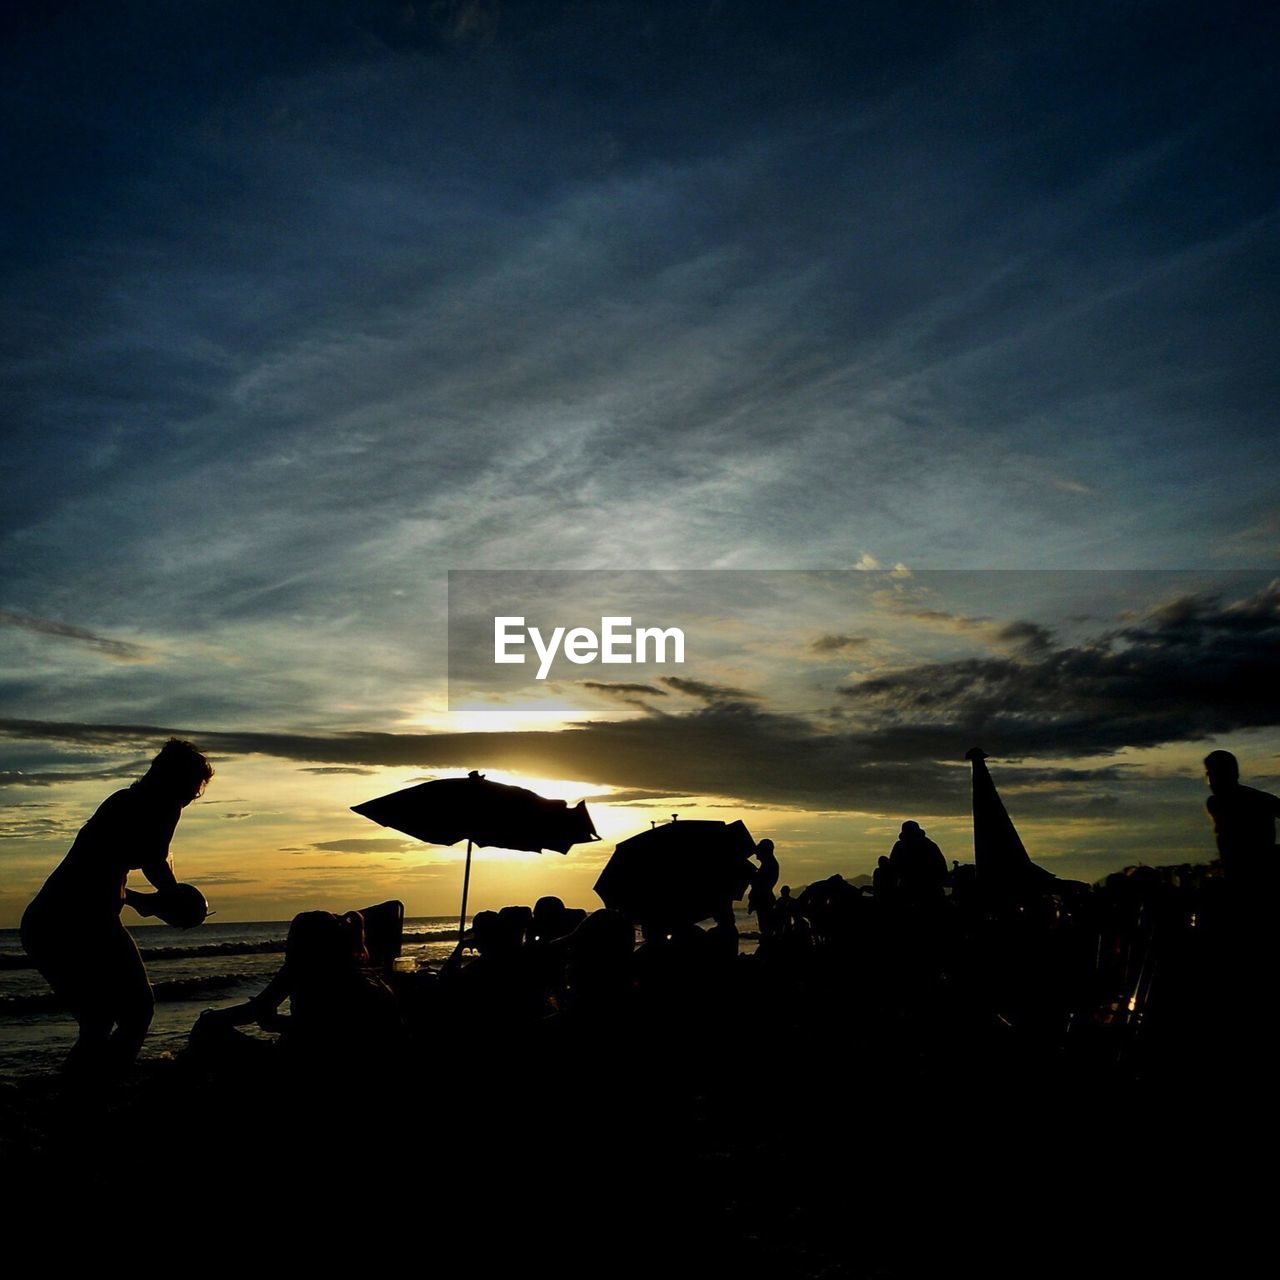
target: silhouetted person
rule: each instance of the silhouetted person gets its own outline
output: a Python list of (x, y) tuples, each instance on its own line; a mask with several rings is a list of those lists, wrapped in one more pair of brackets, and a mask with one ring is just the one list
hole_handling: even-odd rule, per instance
[(1268, 884), (1277, 874), (1276, 819), (1280, 814), (1280, 797), (1240, 784), (1238, 762), (1233, 753), (1216, 749), (1204, 759), (1206, 778), (1212, 792), (1205, 805), (1213, 821), (1216, 842), (1226, 879), (1237, 886)]
[[(80, 1034), (64, 1065), (74, 1072), (119, 1071), (134, 1062), (149, 1027), (154, 1007), (150, 985), (138, 948), (119, 917), (125, 904), (144, 916), (156, 914), (167, 892), (177, 888), (168, 848), (183, 808), (202, 793), (214, 770), (191, 743), (170, 738), (142, 778), (106, 799), (77, 835), (70, 850), (25, 911), (21, 927), (22, 944), (35, 965), (77, 1019)], [(158, 893), (140, 893), (126, 887), (128, 873), (139, 868)]]
[(789, 885), (783, 885), (780, 890), (775, 909), (780, 929), (785, 931), (794, 925), (796, 917), (796, 905)]
[(527, 939), (528, 943), (546, 943), (569, 936), (587, 917), (587, 912), (581, 908), (568, 909), (560, 898), (553, 896), (545, 896), (538, 899), (533, 908), (532, 919)]
[(854, 926), (860, 892), (837, 873), (825, 879), (808, 885), (797, 900), (797, 908), (808, 921), (817, 940), (827, 944), (843, 940)]
[[(268, 1030), (283, 1032), (285, 1048), (295, 1060), (346, 1066), (363, 1059), (372, 1063), (393, 1045), (399, 1026), (396, 996), (370, 965), (363, 916), (356, 910), (339, 915), (322, 910), (295, 915), (286, 939), (285, 963), (261, 993), (242, 1005), (205, 1013), (197, 1025), (203, 1037), (220, 1028), (256, 1022)], [(288, 998), (291, 1014), (282, 1017), (277, 1011)]]
[(525, 938), (525, 960), (531, 974), (541, 991), (544, 1000), (559, 1005), (564, 995), (564, 942), (587, 918), (586, 910), (566, 908), (562, 900), (554, 896), (543, 896), (535, 903)]
[(748, 914), (755, 914), (761, 938), (767, 938), (775, 932), (776, 900), (774, 890), (780, 876), (780, 869), (772, 839), (763, 839), (756, 846), (755, 853), (759, 866), (752, 877), (747, 904)]
[(915, 821), (903, 822), (899, 838), (889, 856), (889, 862), (897, 887), (905, 898), (912, 900), (928, 900), (942, 897), (947, 880), (947, 863), (940, 849)]
[[(528, 907), (503, 907), (500, 912), (482, 911), (475, 914), (470, 930), (443, 965), (439, 975), (445, 991), (454, 1002), (454, 1012), (465, 1023), (498, 1034), (513, 1024), (535, 1018), (542, 1012), (542, 995), (536, 966), (523, 943), (533, 915)], [(464, 966), (461, 956), (465, 947), (473, 947), (479, 954)]]
[(877, 864), (872, 876), (872, 888), (876, 897), (881, 898), (891, 895), (895, 883), (895, 879), (888, 855), (881, 855), (878, 859)]
[(629, 998), (632, 979), (632, 961), (635, 942), (634, 929), (625, 916), (615, 911), (598, 910), (585, 918), (564, 942), (568, 1007), (575, 1015), (602, 1016)]

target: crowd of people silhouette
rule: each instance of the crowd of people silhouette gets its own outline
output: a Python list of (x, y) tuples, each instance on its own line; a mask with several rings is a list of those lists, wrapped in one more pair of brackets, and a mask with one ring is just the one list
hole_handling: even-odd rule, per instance
[[(1121, 1052), (1132, 1059), (1146, 1021), (1174, 1023), (1169, 1010), (1190, 998), (1186, 940), (1194, 934), (1210, 970), (1227, 944), (1255, 934), (1237, 926), (1275, 882), (1277, 797), (1241, 784), (1236, 757), (1219, 749), (1204, 759), (1218, 862), (1204, 868), (1131, 868), (1096, 887), (1058, 879), (1032, 864), (987, 772), (983, 752), (968, 755), (973, 764), (976, 866), (952, 865), (915, 820), (905, 821), (891, 852), (880, 858), (869, 887), (836, 874), (794, 892), (784, 884), (774, 843), (760, 839), (740, 874), (759, 940), (753, 955), (742, 957), (730, 889), (714, 902), (710, 929), (670, 908), (679, 893), (649, 899), (642, 913), (570, 910), (556, 897), (479, 913), (440, 970), (396, 967), (400, 948), (399, 903), (345, 915), (304, 911), (290, 927), (284, 964), (265, 991), (245, 1005), (206, 1013), (193, 1033), (192, 1048), (210, 1059), (237, 1042), (235, 1028), (250, 1022), (279, 1033), (291, 1059), (332, 1057), (346, 1065), (439, 1034), (490, 1037), (514, 1026), (598, 1016), (610, 997), (637, 1017), (658, 1018), (665, 1010), (712, 1020), (761, 980), (812, 988), (816, 973), (876, 974), (878, 995), (902, 1012), (932, 1004), (945, 985), (950, 1017), (991, 1018), (1064, 1038), (1122, 1023), (1130, 1035)], [(183, 807), (204, 791), (213, 770), (194, 745), (174, 739), (165, 744), (142, 779), (105, 800), (23, 916), (22, 941), (34, 963), (77, 1020), (81, 1033), (65, 1064), (69, 1073), (118, 1074), (135, 1059), (151, 1018), (151, 994), (138, 948), (120, 920), (125, 905), (144, 915), (177, 911), (181, 892), (167, 850)], [(156, 891), (140, 894), (126, 884), (130, 870), (140, 869)], [(240, 1050), (261, 1055), (263, 1041), (247, 1041)]]
[[(1121, 1180), (1127, 1213), (1158, 1213), (1179, 1167), (1220, 1168), (1215, 1134), (1254, 1128), (1268, 1090), (1265, 1018), (1274, 966), (1266, 917), (1277, 884), (1276, 797), (1242, 785), (1234, 756), (1215, 750), (1205, 761), (1218, 859), (1204, 865), (1127, 868), (1093, 886), (1054, 877), (1031, 862), (978, 751), (972, 751), (975, 862), (955, 863), (910, 819), (867, 883), (836, 874), (792, 890), (771, 840), (758, 840), (736, 870), (755, 947), (742, 948), (731, 897), (649, 896), (640, 912), (571, 909), (555, 897), (476, 913), (448, 960), (435, 967), (402, 956), (403, 905), (394, 900), (343, 913), (304, 911), (291, 922), (281, 968), (253, 999), (201, 1015), (177, 1061), (107, 1107), (103, 1083), (123, 1078), (146, 1033), (151, 1007), (142, 960), (120, 917), (124, 906), (190, 922), (166, 849), (183, 807), (209, 782), (210, 766), (191, 744), (168, 742), (144, 778), (105, 800), (26, 913), (22, 937), (32, 959), (80, 1024), (62, 1083), (81, 1102), (21, 1131), (15, 1162), (28, 1193), (57, 1203), (66, 1168), (79, 1169), (101, 1204), (151, 1177), (146, 1145), (120, 1145), (120, 1133), (186, 1134), (194, 1113), (215, 1144), (169, 1191), (232, 1210), (247, 1194), (273, 1199), (283, 1183), (314, 1220), (305, 1239), (317, 1245), (326, 1213), (348, 1215), (352, 1196), (376, 1186), (375, 1219), (423, 1216), (420, 1152), (449, 1151), (451, 1175), (430, 1185), (434, 1251), (448, 1223), (469, 1266), (480, 1247), (491, 1270), (508, 1246), (520, 1266), (554, 1223), (557, 1269), (582, 1261), (593, 1274), (655, 1273), (672, 1260), (768, 1277), (925, 1274), (983, 1228), (1022, 1275), (1048, 1241), (1062, 1258), (1070, 1242), (1045, 1200), (1079, 1217), (1098, 1179), (1096, 1153), (1078, 1139), (1119, 1106), (1130, 1167)], [(956, 1174), (924, 1219), (912, 1194), (925, 1162), (982, 1161), (992, 1151), (1020, 1176)], [(1214, 1128), (1170, 1122), (1192, 1081), (1224, 1085)], [(706, 919), (681, 917), (673, 902), (699, 902)], [(137, 868), (156, 889), (139, 895), (126, 882)], [(850, 1196), (870, 1229), (850, 1224)], [(1213, 1213), (1240, 1212), (1236, 1192)]]

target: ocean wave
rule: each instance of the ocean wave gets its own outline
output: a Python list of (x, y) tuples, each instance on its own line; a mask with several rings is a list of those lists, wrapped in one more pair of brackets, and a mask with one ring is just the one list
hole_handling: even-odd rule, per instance
[[(285, 938), (278, 938), (254, 941), (245, 940), (156, 947), (141, 947), (140, 952), (144, 961), (162, 961), (237, 955), (284, 954)], [(407, 933), (401, 941), (404, 946), (456, 940), (456, 930)], [(0, 971), (30, 969), (35, 967), (23, 952), (0, 952)]]
[[(158, 982), (153, 985), (153, 996), (158, 1003), (178, 1002), (193, 999), (206, 994), (223, 991), (250, 984), (264, 985), (264, 976), (259, 973), (240, 972)], [(44, 992), (0, 997), (0, 1017), (16, 1017), (40, 1013), (61, 1011), (66, 1006), (51, 990)]]

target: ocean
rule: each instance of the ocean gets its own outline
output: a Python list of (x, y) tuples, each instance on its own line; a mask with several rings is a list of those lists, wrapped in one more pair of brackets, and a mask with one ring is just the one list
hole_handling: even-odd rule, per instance
[[(192, 932), (148, 924), (130, 928), (144, 957), (156, 999), (155, 1017), (140, 1057), (154, 1059), (172, 1055), (185, 1045), (190, 1028), (203, 1011), (241, 1002), (262, 989), (281, 963), (289, 921), (240, 923), (207, 922)], [(76, 1021), (58, 1006), (43, 977), (29, 964), (16, 929), (0, 930), (0, 1079), (15, 1079), (55, 1070), (76, 1038)], [(406, 917), (402, 956), (438, 966), (453, 950), (457, 936), (457, 917)], [(735, 911), (744, 954), (755, 948), (754, 921), (741, 906)]]
[[(259, 991), (281, 964), (289, 921), (241, 923), (208, 922), (192, 932), (157, 925), (130, 928), (144, 957), (156, 997), (155, 1016), (141, 1055), (145, 1059), (171, 1055), (184, 1045), (192, 1025), (204, 1010), (239, 1003)], [(55, 1070), (76, 1038), (76, 1020), (58, 1007), (43, 977), (31, 966), (22, 948), (18, 929), (0, 930), (0, 1078), (14, 1079)], [(437, 965), (451, 953), (457, 937), (457, 917), (406, 918), (402, 955)]]

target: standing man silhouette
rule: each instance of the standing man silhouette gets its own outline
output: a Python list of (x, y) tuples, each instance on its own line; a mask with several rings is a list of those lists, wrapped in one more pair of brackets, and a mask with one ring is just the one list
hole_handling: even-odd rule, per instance
[(1273, 880), (1277, 874), (1276, 820), (1280, 813), (1280, 797), (1240, 784), (1238, 761), (1233, 754), (1224, 750), (1214, 750), (1204, 760), (1206, 779), (1212, 792), (1205, 805), (1212, 819), (1218, 851), (1228, 883), (1241, 887), (1260, 886)]
[[(21, 941), (32, 961), (77, 1019), (80, 1035), (63, 1068), (81, 1075), (123, 1071), (135, 1060), (153, 1015), (153, 995), (138, 948), (119, 916), (125, 904), (145, 916), (154, 914), (177, 884), (169, 858), (169, 845), (183, 808), (202, 793), (213, 771), (205, 757), (191, 743), (170, 738), (143, 777), (107, 798), (80, 830), (71, 848), (25, 911), (21, 924)], [(139, 868), (158, 893), (140, 893), (126, 887), (128, 873)]]

